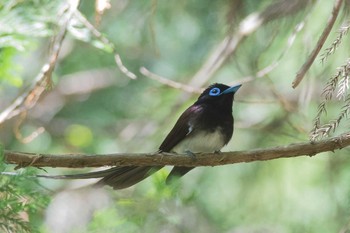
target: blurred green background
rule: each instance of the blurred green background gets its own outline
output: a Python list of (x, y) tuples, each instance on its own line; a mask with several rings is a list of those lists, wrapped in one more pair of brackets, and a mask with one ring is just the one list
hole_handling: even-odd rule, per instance
[[(169, 87), (140, 74), (139, 67), (145, 67), (154, 73), (187, 85), (214, 49), (226, 35), (234, 35), (243, 19), (254, 12), (261, 12), (276, 1), (269, 0), (181, 1), (144, 1), (110, 0), (110, 7), (102, 16), (97, 29), (113, 43), (125, 66), (139, 78), (132, 80), (119, 70), (114, 60), (114, 55), (98, 38), (94, 38), (84, 26), (71, 26), (67, 32), (53, 76), (52, 88), (48, 88), (34, 108), (28, 111), (24, 121), (18, 116), (0, 125), (0, 138), (2, 147), (11, 150), (39, 153), (76, 153), (97, 154), (121, 152), (152, 152), (156, 150), (183, 110), (193, 103), (198, 95)], [(27, 176), (43, 171), (32, 168), (18, 170), (23, 175), (16, 177), (0, 176), (0, 229), (16, 232), (226, 232), (230, 233), (273, 232), (350, 232), (350, 166), (349, 149), (310, 157), (295, 158), (212, 167), (200, 167), (186, 175), (178, 184), (167, 186), (163, 182), (169, 169), (164, 169), (136, 186), (125, 190), (115, 191), (108, 188), (93, 190), (88, 187), (89, 181), (36, 180)], [(333, 1), (311, 1), (308, 5), (291, 14), (266, 23), (240, 43), (236, 51), (204, 86), (217, 82), (229, 84), (245, 82), (236, 97), (233, 109), (235, 128), (233, 139), (222, 151), (245, 150), (282, 145), (308, 140), (326, 82), (348, 58), (350, 46), (346, 37), (335, 54), (322, 64), (319, 56), (298, 88), (290, 87), (295, 75), (315, 45), (332, 11)], [(47, 60), (52, 36), (58, 32), (58, 24), (65, 2), (44, 0), (0, 0), (0, 109), (5, 109), (34, 79)], [(96, 25), (95, 1), (80, 1), (79, 9), (90, 22)], [(344, 103), (335, 99), (327, 105), (328, 114), (322, 122), (337, 117)], [(324, 47), (329, 47), (338, 35), (337, 31), (348, 17), (343, 9)], [(50, 174), (69, 174), (73, 169), (44, 168)], [(260, 78), (256, 73), (276, 62), (278, 66)], [(347, 131), (349, 126), (347, 122), (343, 122), (334, 134)], [(0, 171), (13, 171), (14, 166), (1, 163)], [(43, 128), (43, 132), (38, 136), (24, 140), (29, 135)], [(295, 26), (304, 22), (302, 30), (295, 35)], [(294, 35), (295, 41), (289, 44)]]

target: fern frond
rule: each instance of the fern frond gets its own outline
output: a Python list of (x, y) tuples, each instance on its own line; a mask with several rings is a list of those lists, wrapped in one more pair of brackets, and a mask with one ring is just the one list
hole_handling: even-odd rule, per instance
[[(342, 120), (347, 117), (350, 112), (350, 96), (348, 92), (349, 88), (350, 76), (350, 59), (348, 59), (346, 63), (338, 68), (336, 73), (327, 83), (324, 89), (322, 94), (323, 98), (322, 102), (318, 105), (318, 111), (314, 121), (314, 125), (310, 135), (310, 140), (314, 141), (325, 136), (329, 136), (330, 132), (334, 132), (339, 125)], [(321, 125), (321, 119), (322, 115), (327, 115), (326, 103), (332, 99), (335, 92), (337, 93), (336, 96), (338, 100), (343, 100), (344, 104), (341, 109), (342, 109), (339, 114), (337, 118), (330, 121), (327, 124)]]
[(342, 67), (339, 67), (337, 70), (337, 72), (327, 83), (322, 93), (322, 96), (324, 96), (324, 101), (328, 101), (331, 100), (336, 89), (339, 81), (339, 78), (342, 77)]
[(325, 51), (322, 56), (321, 61), (323, 63), (325, 63), (329, 56), (333, 54), (335, 54), (334, 53), (340, 45), (344, 36), (347, 35), (347, 34), (350, 29), (350, 23), (349, 21), (342, 26), (341, 26), (338, 32), (338, 34), (337, 38), (333, 41), (332, 45), (325, 49)]
[(340, 101), (341, 99), (345, 100), (347, 92), (349, 88), (349, 83), (350, 75), (349, 77), (350, 71), (350, 60), (348, 60), (346, 64), (340, 67), (340, 71), (341, 79), (339, 82), (339, 87), (337, 95), (337, 97)]
[[(321, 114), (318, 114), (315, 119), (315, 124), (312, 132), (309, 138), (313, 141), (318, 140), (316, 139), (321, 138), (327, 136), (332, 132), (334, 133), (335, 131), (339, 126), (343, 119), (347, 119), (350, 112), (350, 94), (347, 94), (345, 101), (337, 118), (329, 121), (330, 122), (325, 124), (321, 126), (320, 125), (320, 118)], [(322, 106), (320, 107), (319, 108), (319, 112), (325, 112), (324, 106)], [(319, 104), (323, 105), (323, 103)]]

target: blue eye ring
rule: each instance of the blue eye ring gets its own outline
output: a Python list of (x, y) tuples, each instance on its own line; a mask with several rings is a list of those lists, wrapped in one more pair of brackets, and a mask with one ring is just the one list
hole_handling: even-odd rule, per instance
[(217, 96), (221, 94), (221, 90), (219, 88), (215, 87), (216, 88), (212, 88), (209, 93), (210, 96)]

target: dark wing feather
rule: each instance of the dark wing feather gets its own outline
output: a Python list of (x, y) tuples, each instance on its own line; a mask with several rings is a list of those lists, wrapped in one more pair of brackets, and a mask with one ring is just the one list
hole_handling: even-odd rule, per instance
[(201, 111), (201, 107), (196, 105), (192, 105), (186, 110), (183, 113), (179, 118), (172, 129), (166, 137), (162, 143), (159, 148), (160, 151), (165, 152), (171, 152), (172, 149), (190, 133), (190, 125), (189, 125), (192, 120), (193, 116), (194, 116), (198, 113), (197, 112)]
[[(192, 117), (198, 116), (202, 110), (202, 107), (198, 105), (192, 105), (182, 114), (178, 120), (173, 128), (164, 140), (159, 149), (162, 151), (166, 152), (170, 152), (179, 142), (186, 138), (187, 135), (191, 133), (194, 129), (190, 129), (190, 125), (193, 120), (196, 120)], [(166, 180), (167, 185), (168, 184), (176, 177), (180, 177), (184, 175), (188, 172), (194, 168), (191, 167), (174, 167), (168, 176)]]

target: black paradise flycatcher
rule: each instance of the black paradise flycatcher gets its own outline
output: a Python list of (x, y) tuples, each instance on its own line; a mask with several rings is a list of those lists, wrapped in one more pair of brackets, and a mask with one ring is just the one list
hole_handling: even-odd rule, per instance
[[(159, 152), (169, 152), (182, 154), (186, 154), (192, 156), (196, 153), (211, 152), (219, 152), (231, 139), (233, 132), (233, 126), (234, 120), (232, 114), (232, 107), (234, 96), (241, 85), (232, 86), (232, 87), (222, 84), (217, 83), (208, 87), (199, 97), (197, 101), (183, 112), (170, 132), (159, 147)], [(111, 186), (115, 189), (123, 189), (131, 186), (141, 181), (162, 168), (164, 166), (151, 167), (153, 166), (127, 166), (123, 167), (114, 167), (106, 170), (80, 174), (51, 176), (45, 175), (36, 175), (39, 177), (58, 179), (78, 179), (103, 178), (95, 185), (107, 185)], [(182, 177), (194, 167), (183, 167), (175, 166), (166, 179), (167, 183), (175, 177)]]

